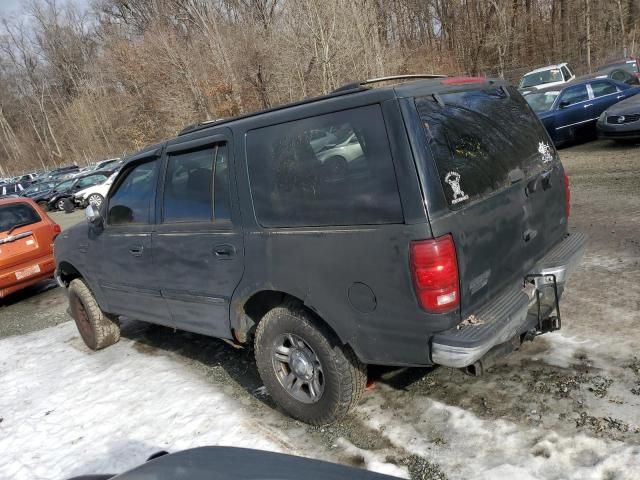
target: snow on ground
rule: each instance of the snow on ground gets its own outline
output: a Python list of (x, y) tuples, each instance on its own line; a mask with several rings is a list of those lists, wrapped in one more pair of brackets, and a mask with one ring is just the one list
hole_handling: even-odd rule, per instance
[(26, 335), (0, 340), (0, 383), (3, 387), (0, 403), (0, 479), (58, 479), (90, 472), (120, 472), (141, 463), (150, 454), (163, 449), (171, 451), (202, 445), (227, 445), (257, 448), (337, 461), (357, 457), (365, 468), (406, 477), (409, 472), (402, 463), (389, 459), (397, 454), (418, 456), (436, 465), (452, 479), (590, 479), (613, 478), (623, 480), (640, 478), (640, 447), (580, 434), (570, 436), (505, 420), (480, 418), (469, 411), (420, 395), (410, 395), (381, 384), (367, 395), (355, 415), (356, 419), (385, 439), (387, 447), (369, 450), (360, 448), (341, 437), (328, 449), (305, 437), (303, 426), (294, 422), (282, 422), (280, 413), (264, 407), (254, 412), (248, 402), (236, 399), (226, 385), (208, 381), (167, 352), (140, 352), (131, 340), (124, 338), (114, 346), (99, 352), (91, 352), (81, 343), (73, 323), (68, 323)]
[[(310, 448), (300, 451), (294, 448), (296, 431), (290, 436), (263, 425), (264, 413), (253, 415), (239, 402), (223, 391), (223, 386), (206, 382), (187, 367), (171, 358), (168, 354), (150, 355), (136, 351), (131, 340), (123, 339), (115, 346), (93, 353), (84, 346), (72, 321), (61, 325), (26, 335), (0, 340), (0, 418), (0, 479), (60, 479), (87, 473), (118, 473), (141, 463), (151, 454), (160, 450), (175, 451), (202, 445), (228, 445), (291, 453), (306, 456), (319, 456)], [(405, 470), (372, 458), (370, 469), (386, 473), (406, 475)]]

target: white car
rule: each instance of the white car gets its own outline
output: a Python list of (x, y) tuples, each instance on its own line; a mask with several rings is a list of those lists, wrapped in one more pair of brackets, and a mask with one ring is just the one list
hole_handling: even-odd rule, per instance
[(92, 204), (100, 207), (109, 190), (110, 186), (117, 175), (117, 172), (111, 175), (103, 184), (95, 185), (79, 191), (74, 194), (74, 199), (75, 203), (83, 207)]
[(577, 78), (567, 63), (560, 63), (562, 64), (551, 65), (540, 68), (527, 73), (521, 78), (518, 88), (525, 94), (529, 93), (539, 88), (545, 88), (565, 84)]

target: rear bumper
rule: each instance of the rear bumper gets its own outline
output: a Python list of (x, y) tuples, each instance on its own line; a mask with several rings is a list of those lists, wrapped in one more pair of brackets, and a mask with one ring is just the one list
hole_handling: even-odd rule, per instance
[[(8, 295), (47, 278), (52, 278), (54, 273), (55, 265), (53, 254), (49, 254), (8, 268), (0, 272), (0, 299)], [(18, 279), (16, 275), (16, 272), (34, 267), (37, 265), (40, 271), (31, 275)]]
[(541, 313), (548, 316), (554, 308), (553, 302), (549, 300), (554, 275), (557, 283), (560, 296), (569, 276), (581, 259), (586, 242), (586, 235), (579, 233), (574, 233), (569, 235), (538, 262), (530, 273), (542, 275), (523, 288), (519, 286), (512, 288), (484, 306), (474, 314), (475, 319), (462, 328), (457, 327), (434, 335), (431, 347), (432, 363), (457, 368), (461, 368), (472, 364), (479, 360), (492, 348), (534, 328), (538, 320), (538, 313), (536, 297), (536, 290), (540, 292), (542, 309)]

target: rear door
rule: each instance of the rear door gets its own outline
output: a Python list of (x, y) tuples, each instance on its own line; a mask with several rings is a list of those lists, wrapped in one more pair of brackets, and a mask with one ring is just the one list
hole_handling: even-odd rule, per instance
[(565, 137), (570, 129), (575, 129), (585, 125), (590, 122), (597, 119), (592, 110), (593, 105), (593, 101), (590, 99), (586, 84), (566, 88), (561, 94), (558, 101), (556, 119), (556, 132), (561, 137)]
[(170, 310), (173, 325), (177, 328), (218, 337), (230, 337), (229, 315), (230, 299), (242, 276), (244, 255), (242, 231), (239, 216), (232, 214), (232, 174), (233, 166), (229, 148), (231, 137), (228, 129), (203, 139), (187, 142), (176, 143), (167, 147), (164, 177), (158, 199), (159, 221), (152, 240), (153, 246), (155, 275), (163, 297)]
[[(566, 217), (564, 209), (564, 173), (552, 143), (543, 127), (520, 94), (511, 87), (485, 87), (480, 88), (414, 99), (425, 130), (429, 151), (437, 168), (439, 181), (425, 185), (429, 198), (429, 213), (434, 236), (451, 233), (455, 241), (459, 265), (462, 315), (510, 286), (521, 285), (523, 277), (540, 257), (559, 241), (566, 231)], [(444, 208), (434, 207), (435, 189), (444, 193)]]
[(624, 94), (613, 82), (606, 80), (600, 80), (590, 83), (589, 85), (593, 98), (593, 113), (596, 118), (610, 106), (626, 97)]

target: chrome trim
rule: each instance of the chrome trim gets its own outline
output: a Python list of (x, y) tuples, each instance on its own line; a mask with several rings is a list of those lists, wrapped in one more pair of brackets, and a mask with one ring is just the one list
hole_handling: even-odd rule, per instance
[(32, 231), (28, 231), (26, 232), (22, 232), (22, 233), (11, 236), (9, 236), (3, 239), (0, 239), (0, 245), (12, 242), (32, 235), (33, 233)]
[(565, 125), (560, 127), (556, 127), (555, 130), (558, 130), (581, 124), (588, 123), (588, 122), (597, 121), (599, 117), (594, 118), (590, 119), (587, 120), (574, 123)]

